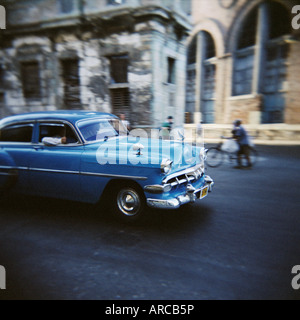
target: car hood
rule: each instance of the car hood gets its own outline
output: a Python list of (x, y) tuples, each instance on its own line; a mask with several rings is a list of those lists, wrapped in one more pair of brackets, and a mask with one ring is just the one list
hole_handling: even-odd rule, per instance
[(128, 137), (121, 137), (113, 138), (98, 143), (94, 143), (86, 146), (89, 150), (96, 153), (96, 159), (98, 163), (103, 165), (108, 164), (117, 164), (150, 167), (160, 167), (161, 163), (164, 159), (168, 159), (173, 162), (172, 169), (172, 173), (195, 165), (200, 162), (200, 148), (194, 147), (187, 143), (175, 141), (169, 141), (157, 139), (150, 139), (130, 136)]

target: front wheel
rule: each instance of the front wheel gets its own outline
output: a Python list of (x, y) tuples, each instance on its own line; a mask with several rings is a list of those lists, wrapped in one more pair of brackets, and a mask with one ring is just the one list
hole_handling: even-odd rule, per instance
[(224, 156), (223, 152), (218, 147), (214, 147), (209, 149), (208, 149), (207, 153), (207, 157), (206, 162), (209, 167), (213, 167), (214, 168), (218, 167), (222, 164)]
[(144, 195), (140, 189), (136, 186), (128, 184), (129, 185), (123, 184), (116, 189), (113, 194), (112, 205), (113, 213), (118, 217), (125, 221), (135, 221), (140, 217), (145, 206), (145, 199)]

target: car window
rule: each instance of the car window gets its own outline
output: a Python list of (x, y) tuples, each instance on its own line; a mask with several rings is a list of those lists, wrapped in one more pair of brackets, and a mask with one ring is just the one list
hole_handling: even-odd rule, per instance
[(67, 144), (71, 144), (78, 143), (79, 141), (77, 136), (73, 130), (69, 125), (61, 123), (48, 123), (44, 124), (40, 124), (39, 129), (39, 140), (40, 144), (42, 142), (44, 138), (59, 138), (66, 137), (67, 139)]
[(91, 142), (102, 140), (108, 138), (115, 137), (121, 135), (127, 135), (127, 130), (119, 120), (114, 118), (109, 119), (97, 119), (80, 121), (78, 124), (78, 127), (82, 135), (86, 141)]
[(5, 127), (0, 130), (0, 141), (7, 142), (11, 142), (30, 143), (32, 140), (33, 128), (33, 124), (19, 124), (17, 125), (12, 125)]

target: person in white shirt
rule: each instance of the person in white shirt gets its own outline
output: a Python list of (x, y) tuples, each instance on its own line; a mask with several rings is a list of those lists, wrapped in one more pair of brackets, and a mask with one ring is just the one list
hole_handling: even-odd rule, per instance
[(53, 137), (45, 137), (42, 139), (42, 143), (48, 146), (54, 146), (62, 144), (67, 144), (66, 131), (65, 127), (63, 126), (62, 125), (61, 129), (57, 135)]
[(129, 121), (126, 120), (126, 117), (124, 113), (123, 113), (121, 114), (120, 115), (120, 119), (125, 128), (129, 131), (130, 131), (130, 125)]

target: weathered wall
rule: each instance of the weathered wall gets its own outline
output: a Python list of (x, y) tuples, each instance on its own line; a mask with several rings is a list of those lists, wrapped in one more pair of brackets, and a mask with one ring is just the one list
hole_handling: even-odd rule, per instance
[[(23, 1), (10, 3), (8, 13), (9, 27), (4, 36), (0, 53), (0, 63), (4, 68), (4, 81), (0, 89), (2, 110), (0, 115), (41, 110), (52, 110), (65, 108), (64, 101), (65, 82), (63, 76), (63, 61), (70, 59), (78, 59), (79, 93), (82, 109), (112, 112), (111, 90), (119, 88), (128, 88), (130, 95), (130, 107), (129, 118), (133, 125), (159, 126), (167, 115), (173, 115), (177, 123), (182, 123), (184, 115), (186, 54), (184, 43), (188, 26), (183, 13), (170, 12), (175, 8), (179, 9), (180, 1), (161, 1), (131, 0), (120, 6), (107, 6), (106, 0), (86, 1), (74, 0), (71, 12), (62, 14), (58, 1), (21, 0)], [(24, 99), (20, 66), (25, 61), (38, 61), (41, 95), (39, 99)], [(128, 84), (115, 84), (111, 83), (110, 64), (110, 57), (123, 54), (128, 55)], [(173, 86), (167, 83), (168, 71), (168, 58), (174, 58), (176, 62), (176, 82)], [(173, 95), (174, 104), (170, 105), (170, 94)]]
[[(127, 34), (107, 38), (102, 40), (94, 39), (87, 39), (83, 41), (72, 34), (60, 34), (51, 41), (43, 37), (24, 37), (14, 41), (11, 48), (2, 51), (2, 61), (5, 66), (5, 95), (7, 112), (11, 111), (14, 113), (47, 109), (64, 108), (63, 96), (64, 92), (60, 61), (66, 59), (79, 58), (80, 94), (83, 109), (111, 112), (109, 91), (110, 83), (109, 55), (127, 52), (130, 60), (128, 79), (132, 100), (132, 118), (137, 122), (149, 124), (151, 120), (150, 108), (152, 79), (151, 66), (151, 47), (147, 40), (148, 36), (136, 34), (131, 35)], [(39, 61), (42, 96), (40, 101), (35, 101), (26, 102), (23, 96), (20, 75), (20, 61)]]

